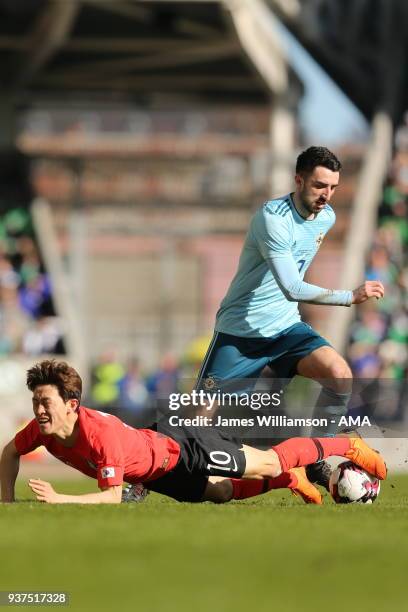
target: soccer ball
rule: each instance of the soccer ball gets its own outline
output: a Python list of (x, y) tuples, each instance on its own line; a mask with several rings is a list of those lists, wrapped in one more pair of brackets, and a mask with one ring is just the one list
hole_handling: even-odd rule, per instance
[(374, 502), (378, 496), (380, 491), (380, 481), (375, 477), (371, 475), (361, 468), (349, 461), (340, 464), (332, 473), (329, 483), (330, 492), (335, 502), (340, 504), (351, 503), (366, 503), (370, 504)]

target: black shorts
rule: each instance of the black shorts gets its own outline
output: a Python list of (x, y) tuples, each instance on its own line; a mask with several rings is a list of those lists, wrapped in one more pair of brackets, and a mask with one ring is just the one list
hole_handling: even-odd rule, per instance
[(178, 463), (174, 469), (161, 478), (144, 483), (145, 488), (185, 502), (198, 502), (202, 501), (209, 476), (223, 476), (227, 478), (241, 478), (246, 468), (246, 462), (241, 442), (217, 429), (210, 427), (173, 427), (162, 425), (154, 429), (174, 439), (179, 443), (181, 451)]

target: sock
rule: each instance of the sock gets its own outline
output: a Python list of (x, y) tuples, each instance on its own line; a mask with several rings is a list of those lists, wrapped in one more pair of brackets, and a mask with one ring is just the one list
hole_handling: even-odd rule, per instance
[(346, 437), (330, 438), (301, 438), (292, 438), (272, 447), (277, 454), (279, 458), (281, 466), (283, 472), (287, 472), (290, 468), (309, 465), (316, 462), (331, 456), (345, 456), (346, 451), (350, 449), (350, 439)]
[(297, 479), (295, 475), (289, 472), (283, 472), (278, 476), (279, 477), (261, 480), (239, 479), (230, 479), (233, 489), (232, 499), (245, 499), (263, 494), (273, 489), (290, 488), (297, 485)]
[[(313, 419), (318, 419), (322, 422), (322, 426), (313, 427), (311, 434), (313, 437), (322, 436), (332, 436), (338, 434), (340, 429), (339, 425), (340, 417), (347, 415), (347, 406), (351, 396), (351, 391), (346, 393), (339, 393), (327, 387), (323, 387), (317, 400), (313, 415)], [(324, 425), (325, 420), (327, 420), (327, 426)]]

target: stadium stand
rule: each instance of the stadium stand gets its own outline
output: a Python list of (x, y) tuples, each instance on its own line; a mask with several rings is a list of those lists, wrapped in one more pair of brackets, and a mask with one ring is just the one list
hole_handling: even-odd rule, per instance
[(64, 353), (63, 341), (58, 318), (54, 309), (50, 280), (44, 267), (36, 239), (31, 216), (28, 206), (29, 201), (20, 203), (17, 198), (9, 194), (3, 185), (0, 209), (0, 356), (19, 354), (34, 356), (51, 353), (58, 354)]
[(377, 303), (369, 301), (360, 308), (351, 327), (347, 355), (356, 378), (382, 379), (386, 381), (394, 381), (393, 388), (392, 401), (387, 402), (387, 408), (380, 416), (385, 419), (401, 420), (406, 418), (405, 402), (407, 391), (406, 379), (408, 364), (408, 260), (407, 256), (408, 238), (408, 153), (407, 125), (406, 123), (397, 130), (395, 140), (396, 149), (383, 192), (382, 202), (378, 211), (378, 225), (367, 257), (366, 270), (367, 279), (379, 278), (387, 288), (385, 298)]

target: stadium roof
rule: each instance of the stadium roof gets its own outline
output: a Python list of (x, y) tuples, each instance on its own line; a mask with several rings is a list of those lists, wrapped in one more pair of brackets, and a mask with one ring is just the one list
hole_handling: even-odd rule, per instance
[[(3, 97), (7, 94), (19, 102), (49, 99), (60, 100), (129, 101), (146, 107), (201, 104), (266, 104), (270, 98), (270, 90), (243, 50), (226, 6), (243, 4), (233, 0), (0, 0), (0, 79)], [(379, 107), (386, 108), (397, 122), (408, 107), (407, 38), (408, 2), (402, 0), (265, 0), (303, 44), (369, 119)], [(300, 85), (291, 72), (292, 85), (299, 92)]]
[(376, 111), (385, 110), (393, 119), (395, 123), (400, 123), (403, 114), (408, 108), (408, 4), (407, 0), (267, 0), (268, 3), (297, 38), (359, 108), (368, 119), (372, 118)]
[[(245, 54), (224, 4), (218, 1), (110, 0), (0, 0), (0, 78), (3, 90), (20, 101), (31, 102), (40, 99), (87, 99), (109, 101), (129, 101), (148, 106), (201, 103), (264, 104), (270, 100), (270, 91)], [(292, 73), (292, 80), (300, 86)]]

